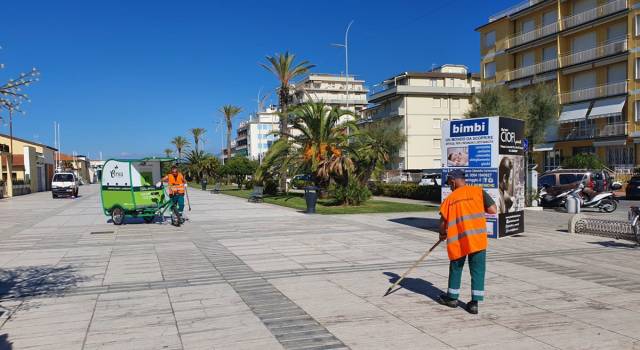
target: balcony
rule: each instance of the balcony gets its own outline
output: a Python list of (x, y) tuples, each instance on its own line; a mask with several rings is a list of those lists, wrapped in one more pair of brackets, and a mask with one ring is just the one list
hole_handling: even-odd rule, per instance
[(614, 0), (605, 4), (583, 12), (562, 19), (563, 23), (563, 29), (567, 29), (611, 14), (624, 10), (628, 8), (628, 0)]
[(623, 38), (614, 40), (594, 48), (565, 55), (560, 58), (561, 65), (564, 67), (605, 57), (628, 51), (628, 42), (627, 38)]
[(558, 68), (558, 59), (551, 59), (546, 61), (536, 64), (528, 66), (522, 67), (518, 69), (507, 72), (507, 80), (509, 81), (535, 75), (554, 70)]
[(628, 129), (628, 122), (618, 122), (616, 123), (608, 123), (603, 126), (592, 125), (590, 126), (563, 126), (558, 129), (560, 137), (560, 140), (568, 141), (575, 140), (581, 140), (606, 137), (623, 136), (627, 135)]
[(508, 16), (515, 13), (537, 4), (545, 0), (526, 0), (497, 13), (489, 17), (489, 22), (492, 22), (503, 17)]
[(543, 37), (559, 32), (559, 22), (555, 22), (550, 24), (540, 27), (528, 32), (522, 33), (518, 33), (512, 36), (506, 40), (506, 47), (507, 49), (524, 44)]
[(565, 104), (580, 101), (593, 99), (610, 96), (626, 94), (628, 90), (628, 85), (626, 81), (624, 82), (614, 83), (602, 85), (596, 87), (562, 93), (559, 95), (560, 103)]
[(381, 119), (398, 116), (405, 116), (405, 110), (403, 107), (387, 106), (380, 106), (376, 108), (367, 109), (363, 111), (363, 116), (368, 119), (374, 120)]

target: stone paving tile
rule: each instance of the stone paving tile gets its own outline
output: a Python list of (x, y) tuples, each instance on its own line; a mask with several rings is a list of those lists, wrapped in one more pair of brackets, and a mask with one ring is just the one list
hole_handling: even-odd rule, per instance
[[(0, 272), (7, 289), (0, 288), (0, 346), (4, 340), (15, 349), (320, 349), (497, 349), (639, 349), (640, 275), (635, 262), (640, 258), (640, 250), (602, 238), (565, 234), (567, 216), (559, 213), (527, 213), (527, 231), (520, 236), (490, 242), (487, 278), (487, 298), (477, 316), (438, 305), (433, 299), (446, 287), (448, 261), (444, 249), (439, 249), (403, 283), (404, 288), (382, 298), (392, 276), (400, 274), (436, 240), (437, 213), (425, 213), (334, 216), (304, 215), (289, 209), (191, 190), (192, 211), (186, 213), (191, 220), (178, 229), (160, 221), (149, 225), (131, 219), (127, 225), (114, 227), (101, 212), (96, 186), (83, 186), (81, 199), (52, 201), (46, 192), (0, 201)], [(469, 298), (469, 277), (466, 271), (463, 280), (463, 301)]]

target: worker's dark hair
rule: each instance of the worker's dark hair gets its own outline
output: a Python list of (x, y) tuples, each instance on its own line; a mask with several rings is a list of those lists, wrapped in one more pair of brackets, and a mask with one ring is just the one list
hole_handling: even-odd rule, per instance
[(171, 168), (172, 170), (175, 169), (177, 170), (178, 168), (178, 166), (174, 164), (174, 166), (173, 164)]

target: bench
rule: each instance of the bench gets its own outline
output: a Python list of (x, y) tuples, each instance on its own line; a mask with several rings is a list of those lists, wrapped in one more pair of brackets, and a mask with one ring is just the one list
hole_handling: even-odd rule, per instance
[(213, 194), (217, 194), (220, 193), (221, 187), (221, 183), (216, 183), (214, 186), (213, 190), (209, 191)]
[(263, 192), (264, 188), (261, 186), (254, 186), (253, 191), (250, 195), (248, 199), (249, 202), (256, 203), (263, 202)]

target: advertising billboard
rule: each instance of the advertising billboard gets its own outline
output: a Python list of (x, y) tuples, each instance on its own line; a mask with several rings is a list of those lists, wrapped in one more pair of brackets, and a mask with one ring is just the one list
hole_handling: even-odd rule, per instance
[(450, 188), (444, 184), (448, 171), (457, 168), (464, 170), (466, 174), (466, 181), (468, 185), (481, 186), (492, 198), (496, 203), (498, 210), (498, 214), (494, 215), (487, 214), (487, 228), (490, 238), (497, 238), (524, 232), (525, 178), (524, 147), (524, 121), (503, 117), (489, 117), (461, 120), (444, 121), (442, 127), (442, 147), (443, 171), (442, 201), (452, 192)]

